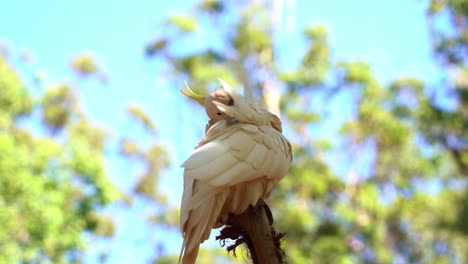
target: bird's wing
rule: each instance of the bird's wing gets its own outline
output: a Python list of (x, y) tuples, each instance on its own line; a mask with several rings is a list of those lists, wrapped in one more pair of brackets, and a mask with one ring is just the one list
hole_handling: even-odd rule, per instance
[(198, 147), (192, 154), (182, 165), (185, 169), (184, 175), (190, 178), (195, 179), (213, 186), (229, 186), (263, 177), (278, 180), (282, 178), (287, 173), (291, 160), (291, 148), (289, 142), (283, 137), (281, 133), (268, 126), (257, 126), (249, 124), (238, 124), (227, 128), (225, 132), (211, 139), (207, 139), (204, 144)]

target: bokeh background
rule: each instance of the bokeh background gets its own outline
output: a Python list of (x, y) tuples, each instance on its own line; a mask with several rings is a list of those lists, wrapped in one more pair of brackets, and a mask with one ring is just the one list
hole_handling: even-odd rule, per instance
[[(176, 263), (182, 240), (178, 227), (179, 205), (182, 189), (182, 163), (202, 136), (207, 119), (202, 108), (182, 96), (178, 90), (185, 81), (202, 94), (218, 86), (217, 78), (221, 77), (239, 89), (248, 88), (271, 109), (280, 110), (286, 136), (292, 141), (295, 157), (290, 173), (278, 184), (269, 201), (274, 213), (276, 229), (287, 233), (283, 245), (290, 263), (468, 263), (468, 93), (467, 44), (468, 5), (466, 0), (309, 1), (301, 0), (247, 1), (195, 0), (173, 1), (64, 1), (54, 0), (32, 1), (19, 0), (0, 2), (0, 263)], [(202, 245), (199, 263), (247, 263), (245, 251), (239, 250), (236, 260), (212, 239)]]

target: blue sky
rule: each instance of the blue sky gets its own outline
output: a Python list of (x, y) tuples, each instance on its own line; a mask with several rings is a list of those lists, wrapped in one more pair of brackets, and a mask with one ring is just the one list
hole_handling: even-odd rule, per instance
[[(47, 71), (46, 82), (66, 81), (79, 84), (79, 93), (87, 114), (104, 128), (134, 131), (128, 125), (124, 110), (130, 102), (142, 106), (156, 122), (159, 129), (159, 140), (169, 149), (173, 166), (163, 175), (162, 188), (168, 192), (171, 204), (177, 207), (182, 189), (182, 171), (178, 166), (188, 156), (203, 132), (205, 121), (203, 110), (193, 110), (176, 90), (184, 84), (182, 79), (178, 87), (170, 87), (163, 73), (156, 71), (157, 62), (146, 60), (143, 55), (144, 46), (158, 28), (158, 22), (169, 14), (187, 14), (195, 1), (179, 1), (93, 1), (89, 0), (73, 1), (47, 0), (42, 1), (4, 0), (1, 5), (2, 13), (0, 17), (0, 41), (8, 43), (11, 48), (14, 62), (23, 49), (30, 50), (34, 59), (27, 69), (31, 73)], [(293, 67), (305, 47), (301, 37), (302, 29), (311, 24), (325, 24), (329, 31), (333, 57), (337, 60), (344, 59), (369, 61), (382, 83), (398, 77), (413, 76), (426, 80), (437, 74), (432, 61), (423, 1), (410, 0), (312, 1), (286, 1), (284, 12), (297, 16), (291, 24), (283, 22), (275, 34), (279, 56), (284, 63), (284, 70)], [(153, 245), (146, 242), (168, 237), (166, 248), (172, 252), (178, 252), (181, 240), (176, 230), (168, 235), (161, 230), (147, 227), (131, 210), (145, 210), (145, 206), (116, 214), (118, 231), (114, 240), (98, 245), (112, 250), (108, 263), (147, 263), (154, 251)], [(99, 82), (91, 80), (80, 81), (67, 69), (71, 57), (85, 51), (94, 54), (100, 64), (109, 76), (109, 83), (103, 87)], [(121, 188), (127, 191), (136, 179), (127, 176), (135, 170), (130, 164), (118, 164), (111, 156), (108, 161), (110, 178)], [(94, 264), (96, 257), (91, 253), (86, 262)], [(286, 29), (286, 25), (295, 25), (290, 31)]]

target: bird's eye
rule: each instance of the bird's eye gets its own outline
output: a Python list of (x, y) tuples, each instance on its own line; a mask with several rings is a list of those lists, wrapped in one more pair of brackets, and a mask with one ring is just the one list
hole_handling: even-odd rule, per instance
[(218, 112), (217, 113), (218, 116), (222, 115), (222, 113)]

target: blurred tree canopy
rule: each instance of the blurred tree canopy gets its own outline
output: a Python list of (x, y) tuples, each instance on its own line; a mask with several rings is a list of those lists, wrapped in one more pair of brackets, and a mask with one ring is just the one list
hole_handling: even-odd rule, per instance
[[(99, 214), (96, 210), (121, 198), (121, 194), (107, 177), (103, 161), (103, 152), (106, 136), (105, 132), (88, 121), (81, 112), (76, 95), (71, 87), (65, 84), (49, 87), (39, 97), (33, 97), (4, 57), (0, 57), (0, 216), (2, 223), (0, 230), (0, 263), (36, 263), (50, 261), (57, 263), (80, 260), (78, 252), (85, 248), (82, 240), (83, 232), (91, 232), (104, 236), (111, 236), (113, 232), (112, 222), (107, 216)], [(25, 125), (29, 120), (31, 127)]]
[[(91, 121), (82, 110), (77, 86), (64, 82), (49, 84), (37, 79), (31, 82), (21, 80), (9, 61), (6, 53), (0, 56), (0, 219), (2, 223), (0, 227), (0, 263), (81, 263), (85, 252), (91, 246), (85, 237), (112, 237), (115, 231), (114, 220), (109, 213), (102, 211), (106, 206), (120, 201), (122, 205), (131, 205), (133, 198), (150, 197), (156, 211), (166, 206), (165, 196), (156, 189), (161, 171), (167, 167), (170, 161), (165, 149), (156, 141), (155, 126), (142, 109), (136, 105), (129, 106), (128, 111), (133, 124), (141, 124), (146, 134), (145, 148), (141, 147), (142, 140), (114, 131), (105, 131)], [(142, 164), (145, 168), (135, 184), (134, 190), (129, 193), (121, 192), (111, 180), (105, 165), (106, 156), (111, 154), (113, 149), (110, 145), (115, 143), (119, 145), (117, 153), (123, 161), (127, 160)], [(86, 54), (76, 56), (71, 63), (71, 70), (80, 78), (93, 78), (100, 71), (92, 56)], [(106, 252), (102, 252), (102, 260), (106, 257)], [(33, 86), (27, 88), (25, 82)]]
[[(302, 29), (306, 47), (294, 70), (285, 72), (278, 57), (279, 43), (273, 39), (272, 7), (260, 1), (239, 1), (201, 0), (189, 15), (170, 16), (165, 20), (157, 37), (146, 45), (145, 56), (165, 62), (164, 75), (179, 85), (184, 79), (201, 92), (215, 87), (218, 76), (235, 86), (246, 85), (272, 109), (280, 109), (287, 133), (294, 145), (294, 163), (289, 174), (275, 189), (269, 203), (274, 211), (276, 229), (287, 233), (283, 247), (292, 263), (468, 263), (468, 70), (467, 66), (468, 6), (464, 0), (428, 0), (427, 16), (434, 55), (444, 78), (434, 84), (409, 76), (383, 84), (372, 72), (372, 66), (362, 61), (333, 61), (326, 27), (313, 26)], [(160, 228), (178, 228), (178, 208), (168, 207), (166, 194), (158, 188), (162, 171), (170, 165), (170, 158), (166, 150), (158, 141), (158, 123), (139, 106), (132, 103), (126, 110), (132, 124), (141, 128), (143, 136), (138, 138), (123, 131), (105, 131), (83, 112), (77, 85), (68, 83), (28, 82), (19, 77), (20, 69), (5, 55), (0, 55), (0, 223), (0, 263), (80, 263), (89, 245), (86, 237), (112, 237), (115, 231), (114, 219), (102, 209), (110, 205), (123, 204), (122, 210), (127, 210), (137, 199), (144, 198), (152, 209), (141, 217)], [(114, 152), (124, 162), (138, 163), (143, 167), (129, 193), (119, 190), (106, 169), (106, 155)], [(82, 53), (70, 59), (70, 68), (78, 78), (108, 79), (91, 53)], [(227, 259), (220, 248), (200, 251), (200, 263), (221, 263)], [(217, 41), (196, 47), (186, 45), (203, 30), (212, 34)], [(314, 131), (324, 127), (330, 119), (341, 121), (339, 130), (326, 132), (331, 136), (316, 137)], [(349, 106), (350, 112), (332, 116), (328, 108), (338, 104)], [(174, 263), (178, 256), (156, 254), (154, 263)], [(244, 263), (240, 256), (235, 262)], [(345, 98), (345, 104), (336, 98)]]
[[(270, 108), (280, 107), (287, 130), (294, 144), (295, 159), (289, 174), (274, 191), (270, 203), (274, 211), (277, 229), (287, 232), (284, 247), (291, 263), (468, 263), (468, 194), (467, 190), (468, 138), (468, 96), (467, 40), (468, 6), (465, 1), (432, 1), (428, 3), (427, 16), (434, 54), (444, 78), (440, 82), (431, 83), (409, 76), (383, 84), (373, 75), (372, 66), (362, 61), (333, 61), (326, 27), (312, 26), (302, 30), (307, 46), (296, 69), (290, 72), (283, 72), (276, 51), (282, 45), (273, 41), (272, 6), (263, 2), (204, 0), (187, 17), (169, 17), (165, 23), (172, 33), (162, 32), (146, 46), (146, 56), (165, 61), (166, 71), (171, 72), (174, 80), (186, 80), (202, 93), (215, 85), (216, 78), (220, 77), (236, 85), (243, 84), (262, 97)], [(336, 103), (336, 97), (346, 98), (351, 113), (342, 113), (340, 130), (330, 132), (331, 137), (315, 138), (312, 132), (333, 118), (327, 109)], [(217, 40), (195, 48), (181, 45), (208, 33)], [(337, 166), (351, 168), (345, 173), (338, 173)], [(342, 164), (330, 161), (327, 157), (338, 157)], [(440, 26), (440, 20), (451, 26), (450, 30)], [(318, 99), (324, 103), (317, 107), (311, 107)]]

